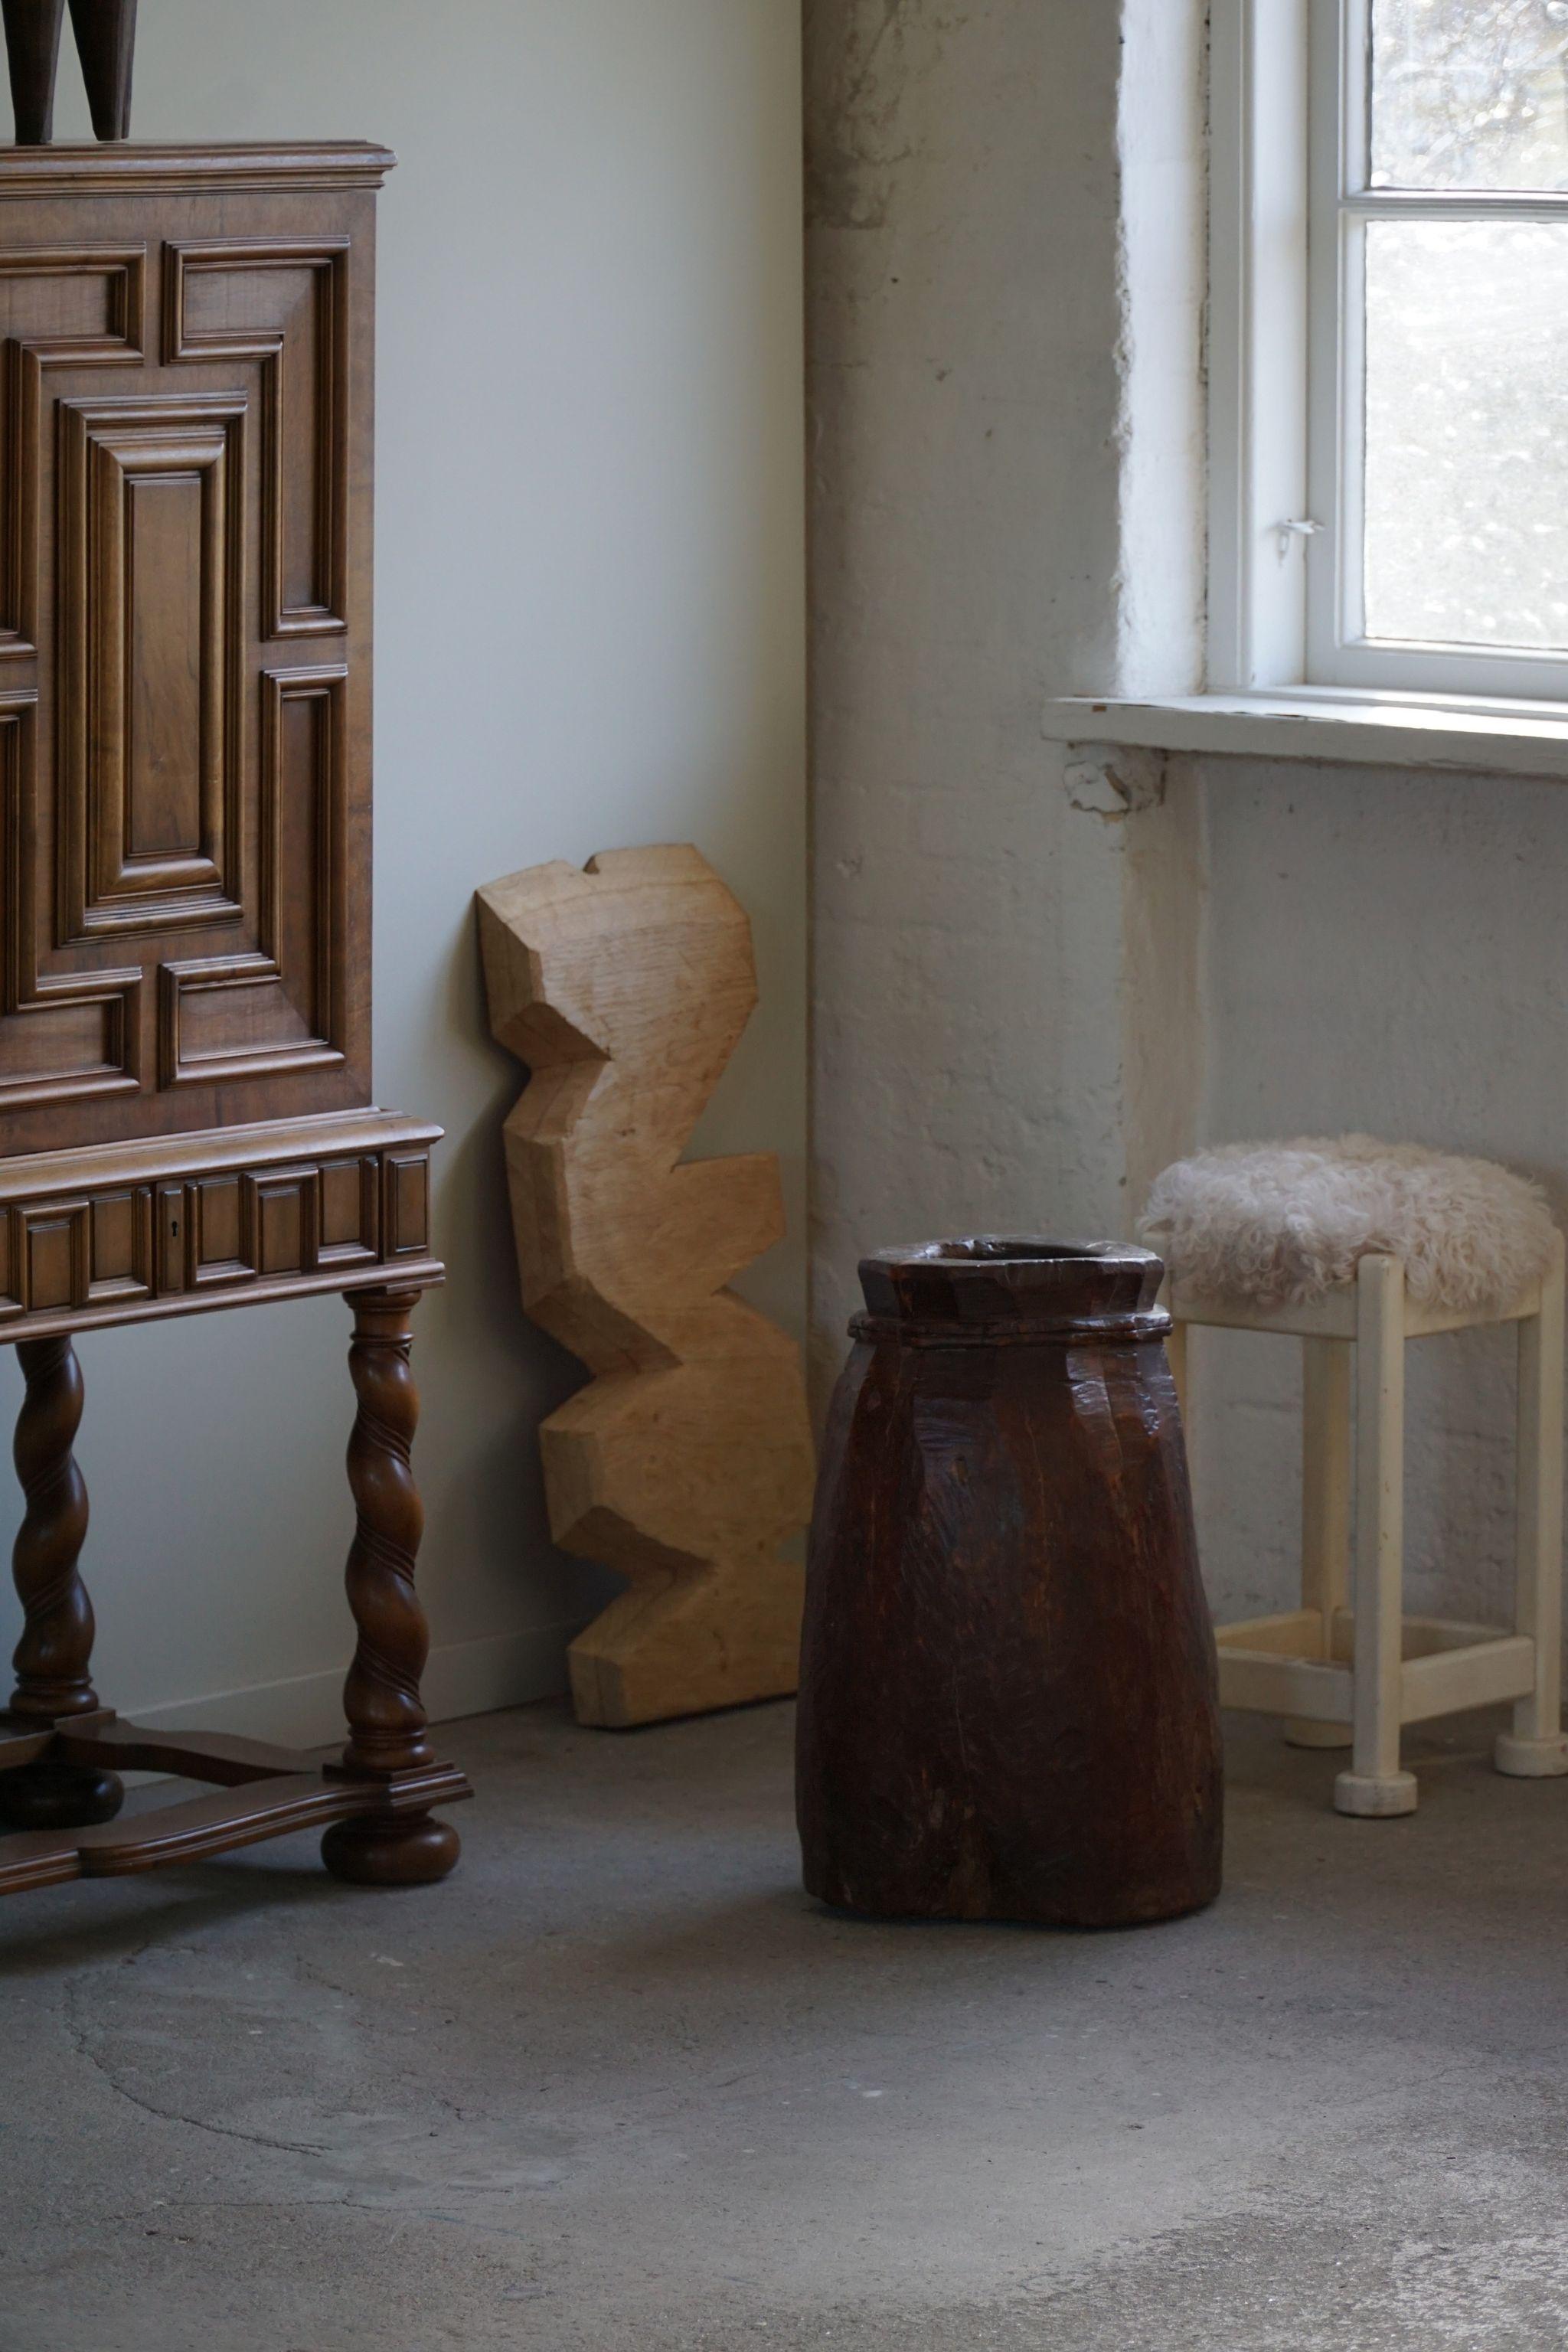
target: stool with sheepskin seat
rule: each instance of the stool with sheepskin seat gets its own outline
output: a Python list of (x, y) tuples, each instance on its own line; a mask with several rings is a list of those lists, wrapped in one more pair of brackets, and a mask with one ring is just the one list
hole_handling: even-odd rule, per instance
[[(1281, 1716), (1296, 1745), (1352, 1748), (1352, 1769), (1338, 1775), (1333, 1803), (1342, 1814), (1388, 1818), (1415, 1810), (1417, 1783), (1399, 1760), (1402, 1726), (1507, 1699), (1514, 1702), (1513, 1727), (1496, 1741), (1496, 1768), (1519, 1778), (1568, 1774), (1568, 1744), (1561, 1727), (1564, 1244), (1538, 1187), (1494, 1163), (1354, 1137), (1210, 1150), (1168, 1167), (1154, 1184), (1140, 1233), (1168, 1265), (1173, 1368), (1184, 1402), (1186, 1333), (1194, 1324), (1293, 1335), (1302, 1341), (1304, 1368), (1301, 1609), (1218, 1630), (1222, 1704)], [(1416, 1338), (1509, 1321), (1519, 1327), (1518, 1505), (1513, 1631), (1405, 1616), (1402, 1606), (1405, 1343)], [(1350, 1606), (1352, 1519), (1355, 1607)]]

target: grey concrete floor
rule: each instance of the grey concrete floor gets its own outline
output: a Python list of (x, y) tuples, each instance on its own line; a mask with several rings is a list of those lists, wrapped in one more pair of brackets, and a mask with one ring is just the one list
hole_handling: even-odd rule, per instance
[(1168, 1927), (1110, 1936), (858, 1924), (821, 1912), (799, 1893), (791, 1816), (789, 1709), (774, 1707), (622, 1738), (582, 1732), (548, 1708), (452, 1727), (445, 1741), (477, 1780), (461, 1873), (441, 1888), (395, 1895), (347, 1890), (325, 1881), (304, 1838), (151, 1880), (64, 1888), (0, 1906), (4, 2352), (729, 2352), (764, 2347), (929, 2352), (1000, 2347), (1225, 2352), (1545, 2352), (1568, 2341), (1568, 1783), (1504, 1783), (1489, 1771), (1479, 1721), (1413, 1743), (1423, 1807), (1405, 1822), (1345, 1822), (1327, 1810), (1334, 1758), (1287, 1752), (1261, 1722), (1233, 1727), (1226, 1891), (1211, 1913)]

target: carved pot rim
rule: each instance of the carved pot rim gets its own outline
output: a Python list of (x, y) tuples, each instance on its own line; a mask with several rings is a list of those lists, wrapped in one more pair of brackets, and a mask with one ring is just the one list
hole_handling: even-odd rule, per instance
[(859, 1276), (868, 1312), (850, 1326), (857, 1339), (952, 1335), (975, 1344), (1075, 1337), (1152, 1338), (1163, 1333), (1169, 1320), (1155, 1304), (1165, 1271), (1158, 1255), (1136, 1245), (1100, 1240), (1059, 1240), (1044, 1235), (974, 1234), (884, 1249), (861, 1259)]

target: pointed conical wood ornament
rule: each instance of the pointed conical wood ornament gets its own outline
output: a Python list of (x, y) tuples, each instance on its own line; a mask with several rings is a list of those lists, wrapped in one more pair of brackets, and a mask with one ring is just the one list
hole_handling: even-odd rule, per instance
[(122, 141), (129, 138), (137, 0), (70, 0), (72, 25), (84, 77), (94, 131), (100, 141)]
[(55, 88), (65, 0), (1, 0), (16, 123), (16, 142), (20, 145), (47, 145), (51, 141)]

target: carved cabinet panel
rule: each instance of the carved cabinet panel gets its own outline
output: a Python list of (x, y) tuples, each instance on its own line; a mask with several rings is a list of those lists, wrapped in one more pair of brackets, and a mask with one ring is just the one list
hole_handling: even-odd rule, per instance
[[(332, 1111), (368, 1101), (371, 440), (374, 191), (390, 159), (375, 149), (182, 151), (18, 150), (0, 160), (0, 1152), (18, 1153)], [(267, 1193), (244, 1209), (256, 1255), (293, 1251), (294, 1211)], [(135, 1247), (114, 1243), (115, 1282), (147, 1278)], [(72, 1229), (48, 1251), (91, 1253), (98, 1244)]]

